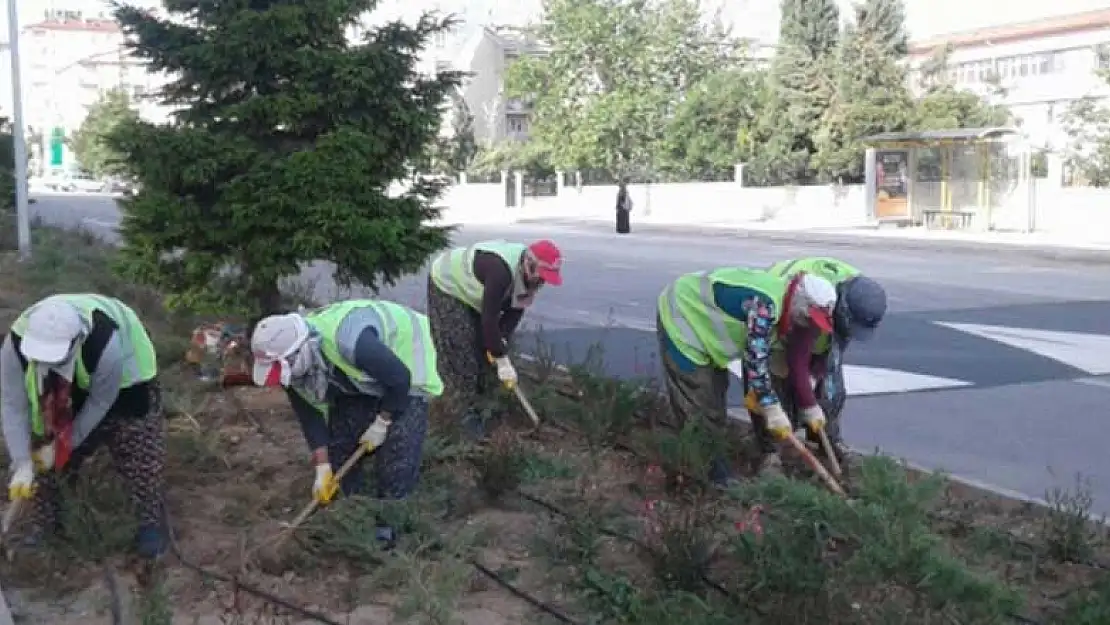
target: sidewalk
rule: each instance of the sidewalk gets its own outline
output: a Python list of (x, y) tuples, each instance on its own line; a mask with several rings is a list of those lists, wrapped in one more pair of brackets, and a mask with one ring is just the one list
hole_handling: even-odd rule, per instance
[[(870, 246), (912, 250), (943, 248), (954, 251), (978, 252), (991, 251), (1052, 260), (1110, 263), (1110, 232), (1099, 232), (1084, 236), (1070, 236), (1059, 233), (982, 232), (931, 230), (918, 227), (879, 227), (873, 226), (804, 228), (789, 224), (770, 222), (711, 223), (685, 225), (632, 222), (632, 232), (648, 232), (789, 241), (836, 246)], [(598, 218), (537, 218), (518, 219), (516, 223), (550, 223), (572, 225), (598, 225), (612, 221)]]

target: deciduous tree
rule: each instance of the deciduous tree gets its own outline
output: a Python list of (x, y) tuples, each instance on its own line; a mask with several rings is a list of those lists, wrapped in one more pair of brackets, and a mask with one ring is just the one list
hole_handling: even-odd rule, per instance
[(757, 150), (752, 135), (765, 102), (766, 74), (750, 68), (725, 69), (710, 75), (693, 87), (679, 104), (672, 119), (668, 122), (661, 147), (662, 167), (670, 176), (687, 179), (731, 179), (736, 163), (749, 161)]
[(587, 167), (607, 170), (615, 178), (652, 168), (665, 126), (686, 91), (720, 66), (731, 51), (723, 45), (721, 33), (703, 23), (699, 4), (691, 0), (544, 0), (545, 15), (534, 34), (550, 48), (545, 55), (526, 56), (511, 67), (506, 78), (507, 96), (531, 101), (533, 109), (530, 137), (551, 160), (551, 165), (568, 170)]
[(942, 49), (921, 68), (920, 83), (925, 93), (918, 99), (908, 127), (914, 130), (930, 130), (989, 127), (1007, 125), (1013, 117), (1004, 106), (992, 104), (976, 94), (956, 87), (949, 75), (948, 50)]
[(120, 153), (110, 145), (109, 138), (113, 131), (122, 124), (129, 124), (137, 121), (139, 116), (127, 91), (120, 89), (112, 89), (102, 92), (98, 100), (90, 107), (87, 115), (71, 138), (70, 146), (80, 166), (94, 176), (105, 176), (118, 174), (124, 169)]
[(1110, 186), (1110, 108), (1095, 98), (1085, 98), (1070, 105), (1064, 117), (1064, 129), (1069, 139), (1064, 158), (1065, 165), (1076, 181), (1082, 184), (1098, 187)]
[[(447, 245), (449, 229), (431, 224), (441, 212), (432, 204), (442, 189), (436, 182), (408, 178), (409, 165), (437, 136), (446, 98), (460, 84), (461, 74), (449, 71), (430, 78), (417, 73), (417, 56), (431, 37), (450, 28), (452, 21), (425, 14), (414, 26), (392, 21), (368, 30), (361, 41), (349, 41), (347, 30), (378, 3), (371, 0), (229, 0), (218, 2), (166, 0), (167, 17), (119, 4), (114, 10), (135, 54), (156, 70), (175, 77), (160, 94), (163, 103), (180, 108), (170, 124), (134, 122), (121, 125), (111, 139), (142, 187), (138, 196), (122, 202), (123, 273), (172, 294), (174, 303), (267, 313), (281, 309), (280, 279), (299, 273), (303, 263), (320, 260), (335, 263), (337, 282), (377, 288), (421, 267), (429, 255)], [(404, 179), (406, 191), (395, 194), (390, 187)]]

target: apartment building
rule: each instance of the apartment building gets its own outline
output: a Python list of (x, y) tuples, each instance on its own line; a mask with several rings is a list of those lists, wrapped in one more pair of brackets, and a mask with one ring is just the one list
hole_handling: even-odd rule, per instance
[[(1110, 98), (1110, 87), (1097, 74), (1097, 70), (1110, 68), (1110, 9), (1101, 9), (1021, 23), (1009, 24), (953, 33), (910, 43), (910, 62), (915, 71), (947, 46), (952, 50), (948, 58), (949, 79), (958, 87), (970, 90), (1010, 108), (1023, 130), (1035, 144), (1048, 148), (1061, 148), (1067, 141), (1061, 127), (1062, 116), (1072, 102), (1087, 97)], [(920, 84), (918, 72), (911, 81), (916, 89)]]
[(481, 26), (459, 47), (450, 60), (440, 60), (438, 69), (454, 69), (473, 73), (461, 87), (461, 94), (474, 118), (473, 126), (475, 138), (480, 142), (496, 143), (507, 139), (516, 140), (527, 140), (530, 125), (531, 105), (527, 102), (506, 96), (504, 79), (508, 68), (522, 56), (544, 54), (544, 48), (525, 30), (510, 26)]
[[(167, 109), (143, 97), (158, 89), (165, 80), (148, 72), (144, 64), (131, 56), (123, 46), (123, 35), (117, 24), (107, 17), (107, 11), (86, 12), (83, 8), (96, 8), (93, 4), (78, 8), (51, 4), (38, 16), (28, 16), (28, 22), (21, 28), (20, 45), (24, 123), (32, 140), (29, 147), (35, 172), (74, 168), (76, 164), (65, 140), (81, 125), (91, 107), (104, 91), (121, 87), (133, 96), (141, 116), (155, 121), (166, 119)], [(3, 93), (5, 110), (11, 111), (11, 93), (9, 88)], [(4, 64), (5, 82), (10, 83), (10, 66)]]

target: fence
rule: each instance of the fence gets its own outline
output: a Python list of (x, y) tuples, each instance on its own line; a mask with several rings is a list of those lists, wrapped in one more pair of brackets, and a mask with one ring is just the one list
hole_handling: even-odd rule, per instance
[[(824, 185), (785, 187), (746, 187), (735, 181), (627, 185), (633, 202), (633, 223), (795, 228), (848, 228), (875, 225), (869, 213), (865, 185)], [(474, 182), (465, 176), (441, 198), (445, 221), (453, 223), (509, 223), (523, 219), (567, 219), (613, 221), (618, 187), (614, 184), (577, 186), (574, 172), (554, 175), (554, 194), (546, 195), (524, 193), (524, 176), (506, 172), (497, 178), (508, 182)], [(1035, 180), (1031, 199), (1010, 196), (1009, 212), (999, 212), (988, 225), (1000, 229), (1021, 229), (1031, 222), (1037, 231), (1077, 236), (1089, 241), (1098, 236), (1110, 241), (1110, 189), (1072, 188), (1062, 187), (1059, 169), (1050, 167), (1048, 177)], [(506, 188), (522, 199), (518, 206), (509, 203)], [(914, 193), (928, 193), (928, 179), (922, 181)], [(998, 185), (1007, 185), (1012, 176), (1000, 172)], [(1002, 188), (991, 194), (1002, 198)], [(961, 197), (954, 189), (952, 197)]]

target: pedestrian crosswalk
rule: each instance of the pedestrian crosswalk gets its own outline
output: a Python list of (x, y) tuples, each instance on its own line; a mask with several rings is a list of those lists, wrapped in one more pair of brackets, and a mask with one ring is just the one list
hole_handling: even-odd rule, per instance
[(1110, 336), (1087, 333), (1056, 331), (988, 325), (936, 322), (939, 325), (1001, 343), (1017, 349), (1024, 350), (1054, 360), (1092, 375), (1101, 375), (1110, 374)]
[[(1060, 363), (1075, 370), (1075, 379), (1089, 375), (1094, 376), (1110, 374), (1110, 336), (1097, 334), (1027, 328), (937, 321), (931, 324), (957, 332), (998, 343), (1007, 347)], [(976, 380), (944, 377), (920, 372), (883, 367), (846, 364), (844, 368), (846, 389), (850, 396), (863, 396), (975, 387), (979, 385)], [(735, 361), (729, 365), (731, 372), (739, 378), (742, 371), (741, 362)], [(1006, 363), (996, 363), (1002, 367)]]

